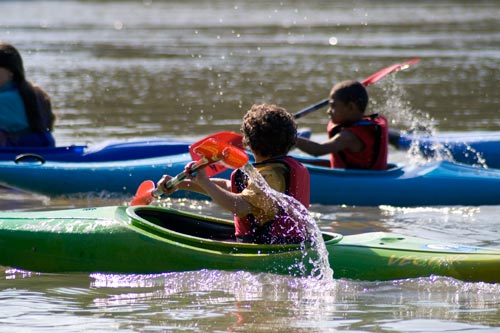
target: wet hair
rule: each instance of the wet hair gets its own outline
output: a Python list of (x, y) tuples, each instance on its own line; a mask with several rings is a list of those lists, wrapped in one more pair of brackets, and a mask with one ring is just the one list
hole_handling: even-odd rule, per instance
[(255, 104), (247, 112), (243, 118), (243, 122), (241, 126), (241, 131), (244, 135), (243, 140), (243, 144), (247, 146), (253, 151), (267, 158), (285, 156), (296, 142), (297, 136), (297, 126), (292, 115), (283, 108), (272, 104)]
[(41, 88), (26, 80), (22, 57), (16, 48), (12, 45), (8, 43), (0, 41), (0, 66), (9, 70), (13, 75), (13, 80), (16, 84), (24, 104), (26, 113), (31, 130), (38, 132), (46, 130), (53, 130), (53, 126), (55, 121), (55, 117), (52, 111), (50, 99), (49, 95)]
[(330, 96), (347, 104), (353, 102), (358, 108), (360, 112), (365, 113), (368, 103), (369, 98), (367, 92), (365, 88), (360, 82), (352, 80), (348, 80), (335, 84), (330, 92)]

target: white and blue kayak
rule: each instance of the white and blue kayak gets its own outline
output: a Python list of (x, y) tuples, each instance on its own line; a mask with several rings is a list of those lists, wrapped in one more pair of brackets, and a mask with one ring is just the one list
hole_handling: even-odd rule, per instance
[[(461, 164), (444, 161), (428, 163), (420, 166), (400, 165), (381, 171), (334, 169), (317, 165), (328, 161), (323, 159), (294, 156), (308, 167), (311, 177), (311, 204), (375, 206), (382, 205), (405, 206), (442, 205), (500, 205), (500, 170), (479, 168)], [(175, 175), (183, 171), (186, 164), (191, 161), (190, 153), (182, 153), (150, 158), (99, 162), (71, 162), (26, 160), (17, 162), (11, 161), (0, 161), (0, 185), (38, 193), (50, 196), (87, 195), (91, 193), (133, 196), (140, 184), (146, 179), (159, 180), (164, 173)], [(199, 195), (178, 191), (175, 195), (199, 199)], [(218, 176), (229, 177), (230, 170)]]
[(500, 132), (478, 132), (456, 133), (441, 133), (433, 135), (406, 133), (395, 130), (389, 130), (389, 141), (392, 146), (399, 150), (408, 150), (415, 145), (424, 157), (435, 157), (439, 155), (452, 158), (456, 162), (473, 165), (485, 165), (490, 168), (500, 168)]

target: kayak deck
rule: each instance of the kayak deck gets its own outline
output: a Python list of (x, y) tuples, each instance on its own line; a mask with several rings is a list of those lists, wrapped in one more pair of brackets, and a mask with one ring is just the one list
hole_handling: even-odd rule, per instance
[(411, 277), (438, 276), (447, 276), (466, 281), (478, 281), (496, 283), (500, 282), (500, 249), (490, 248), (485, 248), (428, 240), (416, 237), (384, 232), (372, 232), (362, 234), (347, 236), (336, 246), (329, 248), (329, 259), (337, 278), (343, 278), (347, 277), (355, 279), (374, 280), (383, 280), (402, 279)]

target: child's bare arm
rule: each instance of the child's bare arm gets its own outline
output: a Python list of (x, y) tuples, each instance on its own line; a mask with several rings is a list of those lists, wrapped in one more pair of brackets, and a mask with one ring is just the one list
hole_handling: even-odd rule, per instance
[(322, 143), (318, 143), (305, 138), (298, 137), (297, 140), (296, 147), (305, 152), (311, 155), (316, 156), (320, 156), (332, 153), (335, 153), (344, 149), (347, 149), (354, 152), (360, 152), (364, 147), (362, 141), (355, 135), (349, 131), (343, 131), (336, 135), (332, 138)]
[(211, 197), (213, 201), (225, 209), (240, 217), (248, 215), (251, 211), (252, 206), (238, 194), (230, 191), (230, 184), (229, 180), (217, 178), (213, 179), (206, 177), (205, 171), (201, 170), (194, 176), (190, 176), (191, 184), (203, 190), (203, 193)]

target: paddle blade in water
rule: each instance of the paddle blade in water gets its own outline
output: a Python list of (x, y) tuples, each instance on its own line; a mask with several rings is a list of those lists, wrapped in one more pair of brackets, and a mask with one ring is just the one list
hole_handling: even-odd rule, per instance
[(136, 192), (136, 194), (130, 203), (130, 206), (145, 205), (147, 205), (151, 203), (154, 199), (153, 195), (152, 194), (156, 187), (155, 183), (154, 182), (150, 180), (146, 180), (141, 183)]

